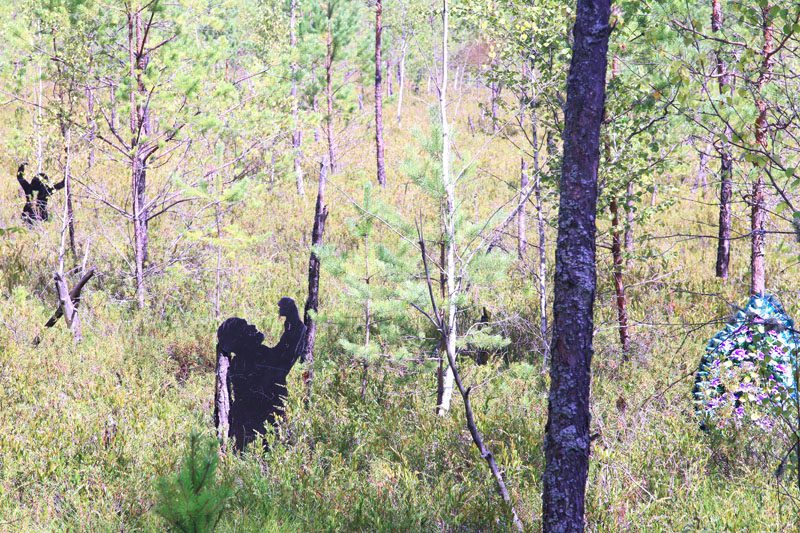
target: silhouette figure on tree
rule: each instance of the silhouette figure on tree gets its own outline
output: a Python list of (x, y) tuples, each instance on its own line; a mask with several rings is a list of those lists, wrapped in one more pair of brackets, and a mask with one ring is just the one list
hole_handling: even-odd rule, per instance
[(22, 212), (22, 219), (28, 225), (32, 225), (38, 221), (46, 221), (49, 217), (47, 206), (50, 197), (54, 191), (62, 189), (65, 184), (64, 180), (52, 185), (47, 175), (43, 173), (39, 173), (28, 183), (24, 176), (27, 163), (23, 163), (19, 165), (17, 172), (17, 179), (25, 194), (26, 202)]
[(235, 317), (225, 320), (217, 330), (218, 352), (229, 357), (233, 354), (228, 375), (228, 395), (231, 399), (228, 438), (234, 438), (236, 449), (241, 450), (266, 430), (266, 421), (275, 426), (282, 412), (287, 394), (286, 379), (290, 370), (304, 351), (306, 329), (293, 299), (285, 297), (278, 302), (279, 316), (285, 317), (284, 331), (277, 345), (273, 347), (263, 346), (264, 336), (257, 328), (241, 318)]

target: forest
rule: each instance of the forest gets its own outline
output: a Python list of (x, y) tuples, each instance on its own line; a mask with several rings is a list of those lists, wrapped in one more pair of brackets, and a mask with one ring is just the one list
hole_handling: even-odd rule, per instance
[(5, 0), (0, 12), (0, 531), (547, 531), (785, 531), (800, 528), (800, 339), (791, 318), (800, 315), (800, 222), (800, 3), (750, 0)]

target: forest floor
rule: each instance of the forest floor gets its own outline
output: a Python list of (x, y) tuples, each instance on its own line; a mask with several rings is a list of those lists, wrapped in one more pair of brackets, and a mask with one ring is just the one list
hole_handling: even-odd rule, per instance
[[(215, 255), (204, 254), (206, 242), (186, 216), (167, 216), (152, 225), (153, 258), (166, 257), (176, 242), (190, 241), (187, 253), (150, 280), (148, 309), (136, 310), (129, 276), (129, 228), (114, 212), (85, 197), (78, 201), (76, 224), (81, 259), (88, 248), (88, 263), (99, 269), (81, 304), (85, 339), (75, 346), (63, 325), (41, 332), (55, 305), (52, 280), (60, 238), (59, 216), (38, 228), (0, 236), (0, 530), (149, 531), (164, 527), (155, 511), (157, 478), (175, 472), (193, 429), (212, 436), (215, 318), (213, 308)], [(632, 321), (632, 359), (623, 363), (616, 332), (607, 212), (601, 213), (598, 240), (598, 290), (592, 405), (593, 442), (588, 493), (588, 522), (590, 531), (775, 531), (797, 527), (799, 494), (791, 475), (775, 478), (780, 451), (747, 439), (713, 443), (698, 427), (690, 397), (694, 371), (707, 342), (731, 313), (730, 304), (744, 305), (749, 291), (749, 240), (733, 240), (731, 278), (726, 283), (714, 278), (715, 240), (678, 236), (716, 234), (715, 187), (692, 189), (693, 165), (675, 165), (675, 172), (658, 178), (657, 202), (669, 196), (675, 204), (655, 213), (638, 235), (637, 247), (649, 253), (630, 259), (626, 280)], [(312, 401), (305, 406), (299, 366), (291, 373), (286, 421), (268, 453), (229, 455), (221, 460), (219, 478), (234, 488), (219, 525), (222, 531), (375, 531), (504, 530), (509, 522), (484, 463), (470, 442), (459, 397), (446, 418), (435, 416), (435, 365), (417, 353), (403, 359), (390, 358), (369, 368), (362, 397), (363, 368), (340, 345), (344, 325), (329, 325), (325, 316), (350, 312), (354, 329), (361, 311), (349, 308), (348, 293), (334, 275), (323, 273), (321, 321)], [(289, 172), (280, 173), (274, 186), (262, 178), (233, 210), (224, 253), (222, 317), (234, 314), (253, 320), (274, 344), (281, 332), (275, 305), (282, 295), (304, 301), (315, 165), (309, 156), (306, 200), (296, 197)], [(535, 532), (538, 528), (548, 381), (539, 350), (516, 350), (481, 367), (463, 358), (465, 382), (476, 385), (472, 399), (478, 423), (502, 467), (521, 518)], [(467, 217), (484, 217), (514, 193), (520, 158), (512, 144), (480, 132), (470, 136), (465, 117), (479, 115), (477, 104), (466, 98), (458, 114), (457, 153), (477, 158), (475, 177), (458, 191)], [(359, 246), (346, 229), (357, 211), (347, 198), (359, 198), (374, 172), (371, 133), (343, 141), (342, 171), (330, 178), (327, 244), (336, 250)], [(384, 201), (407, 213), (425, 209), (433, 222), (438, 215), (402, 175), (403, 159), (417, 157), (414, 129), (429, 123), (426, 103), (413, 99), (401, 128), (387, 118), (388, 190), (379, 193)], [(497, 314), (536, 324), (538, 299), (533, 275), (535, 248), (527, 261), (511, 266), (505, 280), (472, 296)], [(768, 286), (792, 316), (800, 316), (796, 246), (791, 235), (769, 237)], [(16, 161), (2, 160), (5, 177), (0, 184), (0, 227), (16, 226), (22, 203), (13, 176)], [(129, 182), (122, 168), (106, 162), (85, 175), (123, 204)], [(736, 203), (734, 233), (747, 233), (746, 206)], [(548, 253), (553, 255), (555, 204), (548, 198)], [(392, 232), (383, 227), (379, 238), (391, 239)], [(51, 212), (61, 211), (60, 196)]]

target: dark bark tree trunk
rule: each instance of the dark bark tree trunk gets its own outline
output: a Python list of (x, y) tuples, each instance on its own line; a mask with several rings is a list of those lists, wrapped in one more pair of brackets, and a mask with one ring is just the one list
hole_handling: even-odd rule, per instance
[[(301, 150), (302, 136), (299, 121), (299, 104), (297, 80), (298, 65), (293, 59), (290, 68), (290, 73), (292, 80), (291, 86), (292, 114), (293, 128), (292, 141), (294, 165), (297, 192), (301, 196), (305, 196), (304, 185), (304, 179), (302, 167), (302, 154)], [(293, 54), (297, 44), (296, 26), (297, 12), (297, 0), (291, 0), (290, 5), (290, 44)]]
[(313, 372), (314, 352), (316, 336), (316, 315), (319, 305), (319, 284), (321, 268), (320, 259), (314, 248), (322, 246), (325, 224), (328, 214), (328, 209), (325, 203), (325, 194), (329, 165), (328, 160), (324, 159), (320, 164), (318, 191), (316, 202), (314, 222), (311, 237), (312, 249), (310, 255), (308, 273), (308, 293), (304, 309), (304, 322), (307, 328), (305, 361), (308, 365), (306, 380), (307, 392), (310, 398), (311, 384), (313, 380)]
[(578, 532), (584, 530), (585, 496), (590, 444), (589, 427), (590, 420), (589, 397), (592, 354), (593, 316), (596, 287), (596, 210), (600, 133), (604, 110), (610, 7), (610, 0), (578, 0), (571, 65), (567, 82), (567, 98), (565, 109), (563, 158), (559, 209), (553, 310), (554, 326), (551, 348), (551, 381), (545, 437), (545, 469), (543, 477), (543, 532)]
[[(731, 205), (733, 184), (732, 179), (732, 164), (731, 145), (732, 132), (730, 128), (726, 126), (723, 138), (719, 140), (720, 172), (719, 228), (716, 267), (716, 276), (727, 280), (730, 260), (731, 219)], [(720, 95), (727, 93), (730, 89), (730, 77), (722, 53), (722, 49), (718, 49), (715, 54), (716, 58), (716, 72)], [(720, 0), (712, 0), (712, 29), (714, 33), (722, 32), (723, 18)]]
[(610, 207), (612, 218), (612, 230), (611, 228), (612, 242), (613, 273), (615, 292), (615, 296), (618, 318), (618, 326), (620, 341), (623, 352), (623, 358), (627, 360), (629, 351), (628, 330), (627, 303), (623, 278), (623, 271), (624, 263), (622, 251), (621, 233), (618, 200), (615, 197), (611, 202)]
[(376, 129), (375, 133), (376, 145), (377, 180), (381, 187), (386, 187), (386, 177), (384, 161), (383, 117), (382, 100), (382, 60), (381, 56), (382, 52), (381, 46), (382, 26), (382, 0), (377, 0), (375, 8), (376, 9), (375, 28), (375, 78), (374, 82), (375, 96), (375, 121)]

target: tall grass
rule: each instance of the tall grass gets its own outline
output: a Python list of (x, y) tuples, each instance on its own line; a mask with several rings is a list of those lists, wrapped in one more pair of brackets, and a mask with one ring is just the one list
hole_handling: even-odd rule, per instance
[[(186, 230), (179, 216), (163, 218), (152, 226), (154, 258), (164, 258), (178, 235), (195, 239), (182, 259), (151, 278), (148, 310), (136, 311), (130, 295), (128, 227), (111, 212), (83, 197), (78, 203), (76, 224), (81, 251), (88, 241), (89, 263), (99, 268), (81, 306), (86, 340), (76, 347), (62, 325), (39, 333), (54, 307), (51, 276), (57, 262), (58, 220), (0, 240), (0, 529), (25, 531), (90, 530), (151, 531), (166, 527), (155, 511), (158, 478), (178, 470), (191, 431), (212, 434), (213, 365), (215, 249)], [(635, 356), (624, 366), (615, 336), (609, 256), (601, 247), (592, 412), (593, 443), (589, 489), (588, 523), (591, 531), (773, 531), (796, 523), (793, 482), (775, 480), (775, 460), (747, 442), (712, 442), (698, 428), (691, 405), (691, 375), (709, 338), (728, 313), (727, 302), (743, 302), (747, 293), (747, 241), (734, 241), (732, 279), (726, 284), (713, 278), (714, 241), (706, 239), (660, 239), (638, 244), (649, 246), (655, 257), (632, 261), (628, 277)], [(459, 409), (444, 419), (434, 416), (435, 370), (423, 355), (399, 361), (389, 358), (370, 369), (365, 398), (361, 397), (362, 367), (341, 349), (335, 328), (325, 328), (324, 310), (343, 310), (349, 305), (338, 279), (323, 274), (321, 331), (312, 401), (304, 405), (299, 367), (290, 377), (286, 419), (268, 451), (225, 456), (217, 474), (234, 489), (219, 524), (222, 531), (370, 531), (507, 530), (510, 518), (470, 441)], [(525, 323), (536, 320), (537, 297), (528, 265), (517, 265), (501, 283), (470, 295), (472, 303), (489, 306), (519, 344), (484, 367), (464, 359), (465, 381), (476, 385), (472, 396), (478, 422), (504, 471), (523, 521), (537, 531), (548, 384), (539, 353), (527, 349)], [(236, 313), (253, 321), (273, 340), (281, 331), (274, 305), (282, 295), (304, 299), (311, 203), (294, 197), (290, 171), (274, 187), (255, 179), (248, 198), (228, 212), (225, 223), (239, 226), (223, 249), (223, 318)], [(470, 136), (464, 123), (484, 94), (468, 94), (460, 108), (458, 146), (478, 157), (476, 176), (459, 191), (465, 216), (483, 218), (512, 193), (520, 162), (513, 146), (499, 139), (482, 149), (486, 136)], [(341, 249), (359, 245), (348, 233), (346, 221), (355, 212), (343, 193), (357, 199), (364, 180), (373, 176), (371, 144), (368, 133), (345, 154), (344, 171), (333, 179), (327, 242)], [(682, 200), (646, 228), (654, 234), (713, 232), (713, 190), (692, 192), (680, 182), (691, 170), (690, 165), (676, 166), (675, 174), (662, 178)], [(390, 128), (386, 135), (390, 189), (381, 198), (399, 208), (437, 214), (397, 170), (414, 142), (413, 132)], [(799, 312), (794, 245), (771, 238), (768, 259), (771, 291), (777, 293), (791, 315)], [(106, 162), (91, 175), (123, 202), (128, 181), (123, 169)], [(13, 179), (0, 182), (1, 224), (14, 225), (19, 201)], [(404, 122), (424, 126), (429, 119), (424, 104), (416, 101)], [(397, 237), (384, 227), (377, 237), (389, 243)], [(607, 241), (607, 221), (601, 220), (600, 245)], [(36, 333), (43, 339), (38, 348), (31, 345)], [(307, 147), (312, 169), (314, 147)], [(417, 317), (421, 335), (427, 326)]]

